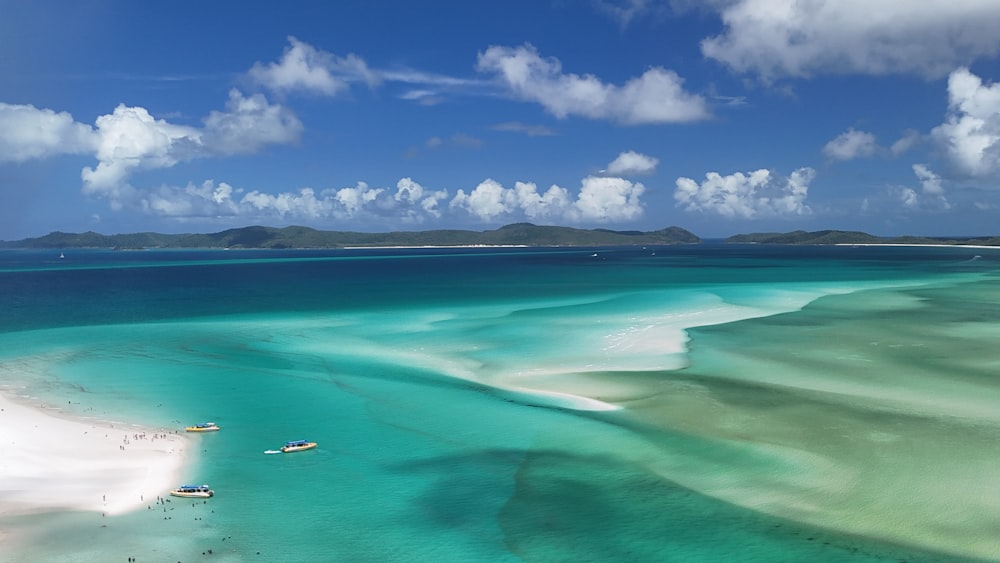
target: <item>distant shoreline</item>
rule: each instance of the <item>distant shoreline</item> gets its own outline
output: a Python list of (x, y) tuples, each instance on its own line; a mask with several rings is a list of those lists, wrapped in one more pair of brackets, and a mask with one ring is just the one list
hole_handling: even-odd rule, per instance
[(845, 246), (868, 247), (922, 247), (945, 248), (964, 248), (987, 249), (1000, 249), (1000, 246), (988, 245), (975, 245), (953, 244), (936, 244), (914, 243), (837, 243), (830, 246)]

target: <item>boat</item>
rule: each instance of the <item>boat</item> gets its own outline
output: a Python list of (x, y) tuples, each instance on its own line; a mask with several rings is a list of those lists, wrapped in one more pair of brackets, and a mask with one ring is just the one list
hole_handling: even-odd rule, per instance
[(59, 257), (60, 259), (64, 259), (65, 257), (64, 253), (62, 252), (61, 252)]
[(208, 485), (202, 485), (198, 486), (192, 485), (185, 485), (169, 491), (171, 495), (174, 496), (190, 498), (209, 498), (214, 496), (214, 491), (209, 488)]
[(296, 441), (292, 441), (286, 442), (284, 446), (281, 447), (281, 452), (286, 453), (290, 453), (316, 448), (318, 443), (305, 440), (298, 440)]
[(206, 432), (217, 431), (221, 429), (216, 423), (212, 422), (206, 422), (204, 423), (200, 423), (193, 426), (189, 426), (184, 429), (188, 432)]

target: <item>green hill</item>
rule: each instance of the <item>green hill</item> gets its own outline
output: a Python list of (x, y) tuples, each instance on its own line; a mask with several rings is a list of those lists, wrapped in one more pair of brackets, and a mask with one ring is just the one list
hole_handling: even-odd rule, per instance
[(847, 231), (827, 230), (808, 232), (802, 230), (785, 233), (756, 233), (736, 235), (724, 240), (728, 243), (787, 244), (814, 245), (845, 244), (900, 244), (971, 245), (994, 246), (1000, 245), (1000, 237), (970, 237), (966, 238), (946, 237), (925, 237), (915, 236), (881, 237), (857, 231)]
[(679, 227), (673, 227), (647, 232), (598, 229), (590, 230), (553, 226), (539, 226), (527, 223), (518, 223), (487, 231), (450, 230), (408, 231), (380, 233), (368, 233), (337, 231), (324, 231), (298, 226), (279, 228), (254, 226), (232, 229), (210, 234), (172, 234), (144, 233), (104, 235), (90, 231), (80, 234), (56, 232), (40, 237), (13, 241), (0, 241), (1, 248), (105, 248), (128, 249), (155, 248), (336, 248), (352, 247), (512, 245), (510, 246), (605, 246), (693, 244), (702, 242), (697, 236)]

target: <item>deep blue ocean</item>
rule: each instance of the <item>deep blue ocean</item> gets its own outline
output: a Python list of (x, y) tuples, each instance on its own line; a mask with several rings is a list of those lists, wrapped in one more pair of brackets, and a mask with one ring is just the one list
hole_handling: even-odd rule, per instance
[[(90, 514), (44, 514), (18, 519), (38, 540), (0, 561), (124, 561), (126, 553), (147, 561), (940, 561), (1000, 560), (1000, 379), (1000, 249), (913, 247), (798, 247), (712, 244), (673, 247), (284, 250), (0, 250), (0, 359), (5, 387), (83, 414), (172, 429), (211, 419), (224, 430), (194, 437), (199, 454), (185, 473), (190, 482), (209, 483), (218, 495), (206, 504), (177, 506), (172, 520), (145, 509), (96, 523)], [(263, 451), (296, 439), (315, 440), (319, 448), (293, 455), (263, 455)]]

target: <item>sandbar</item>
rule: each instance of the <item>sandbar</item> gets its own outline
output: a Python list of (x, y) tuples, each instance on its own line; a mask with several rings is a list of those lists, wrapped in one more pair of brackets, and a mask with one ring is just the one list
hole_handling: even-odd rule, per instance
[(71, 416), (49, 405), (0, 389), (0, 448), (4, 449), (0, 461), (0, 519), (40, 513), (63, 511), (90, 511), (109, 516), (145, 507), (176, 486), (188, 454), (189, 440), (172, 429), (155, 430), (128, 424), (83, 419)]

